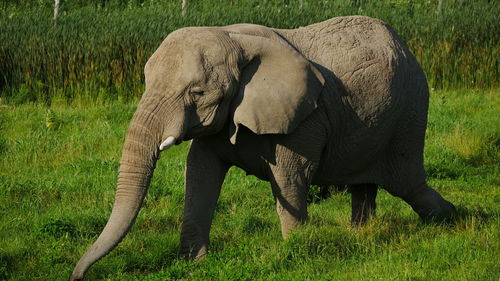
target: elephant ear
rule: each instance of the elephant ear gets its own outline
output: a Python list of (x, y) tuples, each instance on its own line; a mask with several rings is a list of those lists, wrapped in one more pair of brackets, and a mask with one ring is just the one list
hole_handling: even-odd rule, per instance
[(232, 107), (234, 126), (231, 126), (230, 139), (231, 143), (235, 143), (238, 130), (241, 124), (257, 134), (286, 134), (291, 132), (311, 113), (317, 108), (317, 101), (323, 87), (324, 79), (319, 70), (281, 38), (277, 37), (275, 41), (264, 37), (241, 34), (230, 34), (230, 37), (238, 43), (244, 52), (243, 67), (241, 71), (239, 90), (233, 100)]

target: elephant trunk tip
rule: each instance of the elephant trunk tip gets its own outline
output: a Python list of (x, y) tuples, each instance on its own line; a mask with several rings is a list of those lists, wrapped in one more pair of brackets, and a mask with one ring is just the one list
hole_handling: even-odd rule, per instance
[(79, 263), (77, 265), (73, 271), (70, 278), (70, 281), (80, 281), (84, 280), (84, 276), (85, 276), (86, 269), (82, 270), (82, 268)]
[(161, 143), (160, 148), (159, 146), (160, 151), (163, 151), (169, 148), (173, 145), (174, 145), (176, 141), (175, 137), (171, 136), (168, 136), (166, 140)]
[(73, 274), (72, 274), (70, 278), (70, 281), (80, 281), (84, 280), (83, 275)]

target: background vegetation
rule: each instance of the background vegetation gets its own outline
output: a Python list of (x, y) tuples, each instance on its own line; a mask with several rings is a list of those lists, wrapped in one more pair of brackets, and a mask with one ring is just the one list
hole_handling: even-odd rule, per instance
[(303, 9), (299, 8), (298, 0), (191, 0), (187, 16), (182, 17), (180, 13), (180, 1), (166, 0), (69, 0), (64, 2), (58, 22), (55, 26), (52, 20), (53, 0), (4, 0), (0, 6), (0, 96), (4, 103), (19, 104), (34, 101), (50, 104), (54, 102), (80, 102), (101, 104), (112, 100), (129, 101), (141, 96), (143, 87), (143, 67), (148, 58), (167, 34), (183, 26), (212, 25), (224, 25), (243, 22), (255, 23), (280, 28), (295, 28), (338, 16), (357, 14), (377, 17), (392, 25), (406, 41), (425, 70), (431, 87), (438, 89), (461, 88), (489, 89), (498, 87), (500, 47), (500, 5), (498, 1), (484, 0), (443, 0), (429, 1), (395, 0), (373, 1), (363, 0), (343, 1), (320, 1), (304, 0)]
[[(497, 281), (500, 277), (498, 258), (500, 251), (500, 171), (499, 167), (500, 119), (500, 97), (496, 91), (466, 91), (433, 92), (425, 158), (431, 185), (459, 207), (460, 215), (452, 225), (424, 225), (407, 204), (381, 190), (377, 199), (379, 215), (367, 226), (358, 230), (350, 228), (350, 195), (336, 192), (329, 200), (317, 200), (309, 206), (311, 220), (287, 241), (282, 240), (269, 184), (231, 168), (225, 180), (212, 229), (212, 250), (206, 259), (198, 263), (185, 262), (177, 256), (183, 200), (183, 174), (187, 144), (173, 147), (160, 159), (143, 207), (131, 232), (116, 250), (94, 266), (89, 273), (89, 280), (396, 280)], [(82, 107), (53, 106), (50, 112), (42, 105), (24, 105), (0, 109), (0, 279), (21, 280), (67, 280), (76, 262), (102, 230), (109, 216), (114, 198), (117, 171), (125, 130), (135, 108), (119, 102), (103, 106)]]

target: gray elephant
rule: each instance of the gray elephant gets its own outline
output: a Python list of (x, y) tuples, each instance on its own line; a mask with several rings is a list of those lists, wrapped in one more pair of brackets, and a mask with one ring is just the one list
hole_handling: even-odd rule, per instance
[(252, 24), (240, 24), (222, 27), (191, 27), (178, 30), (170, 34), (151, 57), (145, 67), (145, 91), (128, 130), (121, 159), (115, 201), (109, 221), (97, 240), (78, 262), (71, 279), (80, 280), (91, 265), (109, 252), (123, 239), (137, 216), (161, 151), (187, 140), (193, 139), (187, 158), (185, 179), (186, 193), (180, 247), (181, 254), (189, 258), (201, 258), (207, 253), (211, 223), (223, 180), (230, 166), (235, 165), (263, 180), (270, 181), (281, 223), (282, 234), (286, 238), (292, 230), (308, 218), (306, 199), (308, 185), (348, 184), (352, 194), (352, 224), (363, 224), (374, 211), (377, 186), (406, 201), (422, 219), (440, 219), (453, 217), (455, 207), (427, 185), (423, 162), (423, 154), (428, 105), (428, 89), (425, 75), (406, 45), (388, 25), (378, 20), (360, 16), (336, 18), (308, 26), (290, 30), (274, 29)]

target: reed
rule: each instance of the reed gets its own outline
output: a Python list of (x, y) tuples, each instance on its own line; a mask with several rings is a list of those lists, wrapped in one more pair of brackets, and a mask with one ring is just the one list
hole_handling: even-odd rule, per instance
[(122, 1), (114, 0), (88, 1), (82, 0), (65, 2), (56, 24), (52, 21), (53, 1), (23, 0), (19, 1), (4, 1), (0, 6), (0, 102), (15, 104), (34, 102), (50, 104), (54, 102), (101, 104), (117, 100), (126, 102), (135, 100), (143, 92), (143, 67), (148, 58), (168, 33), (185, 26), (220, 25), (247, 22), (282, 28), (293, 28), (321, 21), (332, 17), (357, 14), (380, 18), (393, 26), (408, 44), (425, 70), (430, 86), (437, 89), (474, 88), (484, 89), (498, 88), (500, 23), (497, 16), (500, 12), (500, 5), (488, 0), (467, 1), (459, 0), (417, 2), (408, 0), (360, 1), (304, 1), (301, 8), (299, 1), (275, 0), (214, 0), (192, 1), (186, 15), (181, 15), (180, 1), (156, 1), (150, 0)]

